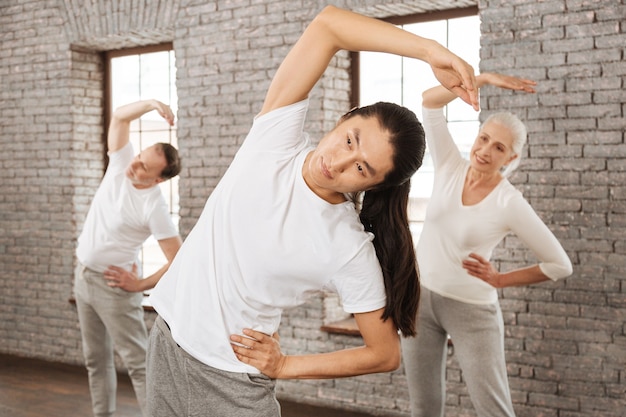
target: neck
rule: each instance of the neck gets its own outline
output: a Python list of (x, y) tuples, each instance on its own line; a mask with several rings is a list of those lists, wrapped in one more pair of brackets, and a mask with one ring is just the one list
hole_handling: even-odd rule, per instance
[(133, 182), (132, 184), (134, 188), (139, 189), (147, 189), (152, 187), (157, 184), (149, 184), (135, 183)]
[(466, 179), (467, 184), (471, 186), (477, 186), (493, 184), (494, 182), (498, 182), (502, 179), (502, 175), (498, 172), (482, 172), (474, 169), (470, 167)]

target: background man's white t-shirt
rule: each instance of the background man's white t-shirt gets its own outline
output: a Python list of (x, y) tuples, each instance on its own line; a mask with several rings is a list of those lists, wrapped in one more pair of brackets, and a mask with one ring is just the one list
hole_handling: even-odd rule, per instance
[(146, 239), (152, 235), (158, 240), (174, 237), (179, 235), (173, 222), (167, 204), (158, 185), (143, 190), (135, 188), (124, 172), (134, 157), (132, 145), (128, 143), (124, 148), (109, 154), (109, 164), (102, 181), (93, 199), (80, 236), (78, 240), (77, 257), (81, 264), (95, 271), (104, 272), (111, 264), (130, 271), (133, 263), (137, 262), (138, 253)]

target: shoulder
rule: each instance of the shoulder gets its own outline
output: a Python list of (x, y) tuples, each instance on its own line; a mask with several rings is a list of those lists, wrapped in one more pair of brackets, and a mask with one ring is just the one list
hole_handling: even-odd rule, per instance
[(115, 151), (110, 152), (107, 154), (109, 158), (109, 165), (119, 163), (123, 164), (130, 162), (134, 156), (134, 150), (132, 145), (129, 141), (125, 146)]
[(499, 208), (506, 209), (504, 212), (509, 214), (512, 216), (517, 217), (526, 213), (534, 212), (534, 211), (530, 204), (525, 198), (522, 192), (506, 179), (503, 179), (501, 183), (498, 186), (498, 197), (497, 199)]
[(309, 104), (309, 98), (281, 107), (272, 110), (268, 112), (263, 113), (259, 113), (254, 119), (254, 124), (260, 123), (264, 123), (267, 121), (275, 120), (285, 118), (294, 117), (299, 114), (306, 114)]
[(281, 150), (286, 146), (290, 148), (305, 141), (303, 139), (304, 124), (308, 108), (308, 99), (256, 116), (254, 121), (241, 149), (272, 150)]

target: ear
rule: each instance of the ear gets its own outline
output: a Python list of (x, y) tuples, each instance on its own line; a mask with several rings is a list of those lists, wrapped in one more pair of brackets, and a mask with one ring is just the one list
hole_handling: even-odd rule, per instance
[(505, 165), (509, 165), (511, 162), (517, 158), (519, 157), (517, 156), (519, 155), (515, 154), (511, 156)]
[(166, 181), (165, 179), (161, 177), (157, 177), (154, 182), (155, 184), (156, 185), (165, 181)]

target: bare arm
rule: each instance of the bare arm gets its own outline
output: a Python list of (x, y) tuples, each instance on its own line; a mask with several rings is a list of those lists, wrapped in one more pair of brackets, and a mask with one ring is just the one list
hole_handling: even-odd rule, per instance
[[(501, 88), (531, 93), (535, 92), (534, 87), (536, 83), (535, 81), (505, 75), (496, 73), (484, 73), (476, 76), (476, 85), (479, 89), (486, 85), (493, 85)], [(443, 86), (438, 86), (427, 90), (422, 95), (423, 101), (422, 105), (426, 108), (439, 108), (443, 107), (458, 97)]]
[(502, 273), (498, 272), (496, 268), (486, 259), (476, 254), (472, 253), (468, 256), (472, 259), (467, 259), (463, 261), (463, 266), (469, 274), (486, 282), (496, 288), (503, 288), (513, 286), (520, 286), (538, 283), (549, 280), (549, 277), (542, 272), (538, 264)]
[(245, 330), (244, 334), (252, 339), (236, 335), (230, 336), (233, 342), (244, 344), (246, 347), (233, 345), (234, 350), (240, 360), (255, 367), (271, 378), (286, 379), (315, 379), (345, 377), (381, 372), (388, 372), (397, 369), (400, 363), (400, 342), (397, 330), (391, 320), (383, 322), (381, 318), (383, 309), (367, 313), (355, 314), (356, 321), (363, 338), (364, 345), (360, 347), (319, 354), (301, 355), (282, 355), (277, 339), (255, 331)]
[(276, 108), (297, 102), (307, 97), (312, 88), (322, 75), (332, 58), (339, 50), (384, 52), (418, 59), (430, 64), (437, 79), (447, 88), (478, 109), (477, 89), (475, 85), (474, 72), (471, 66), (435, 41), (417, 36), (388, 23), (367, 17), (328, 5), (311, 23), (280, 66), (269, 88), (261, 113), (266, 113)]
[(144, 279), (140, 279), (137, 275), (137, 268), (135, 264), (131, 272), (124, 269), (116, 266), (111, 266), (104, 272), (104, 276), (107, 281), (109, 286), (121, 288), (129, 292), (141, 292), (153, 288), (168, 269), (175, 256), (182, 244), (182, 239), (178, 236), (160, 240), (158, 242), (163, 252), (167, 259), (167, 263), (154, 273)]
[(129, 142), (130, 125), (132, 121), (153, 110), (157, 110), (159, 113), (170, 125), (174, 125), (174, 116), (172, 111), (169, 106), (156, 100), (144, 100), (125, 105), (118, 108), (113, 112), (109, 127), (107, 139), (108, 152), (114, 152), (124, 147)]

